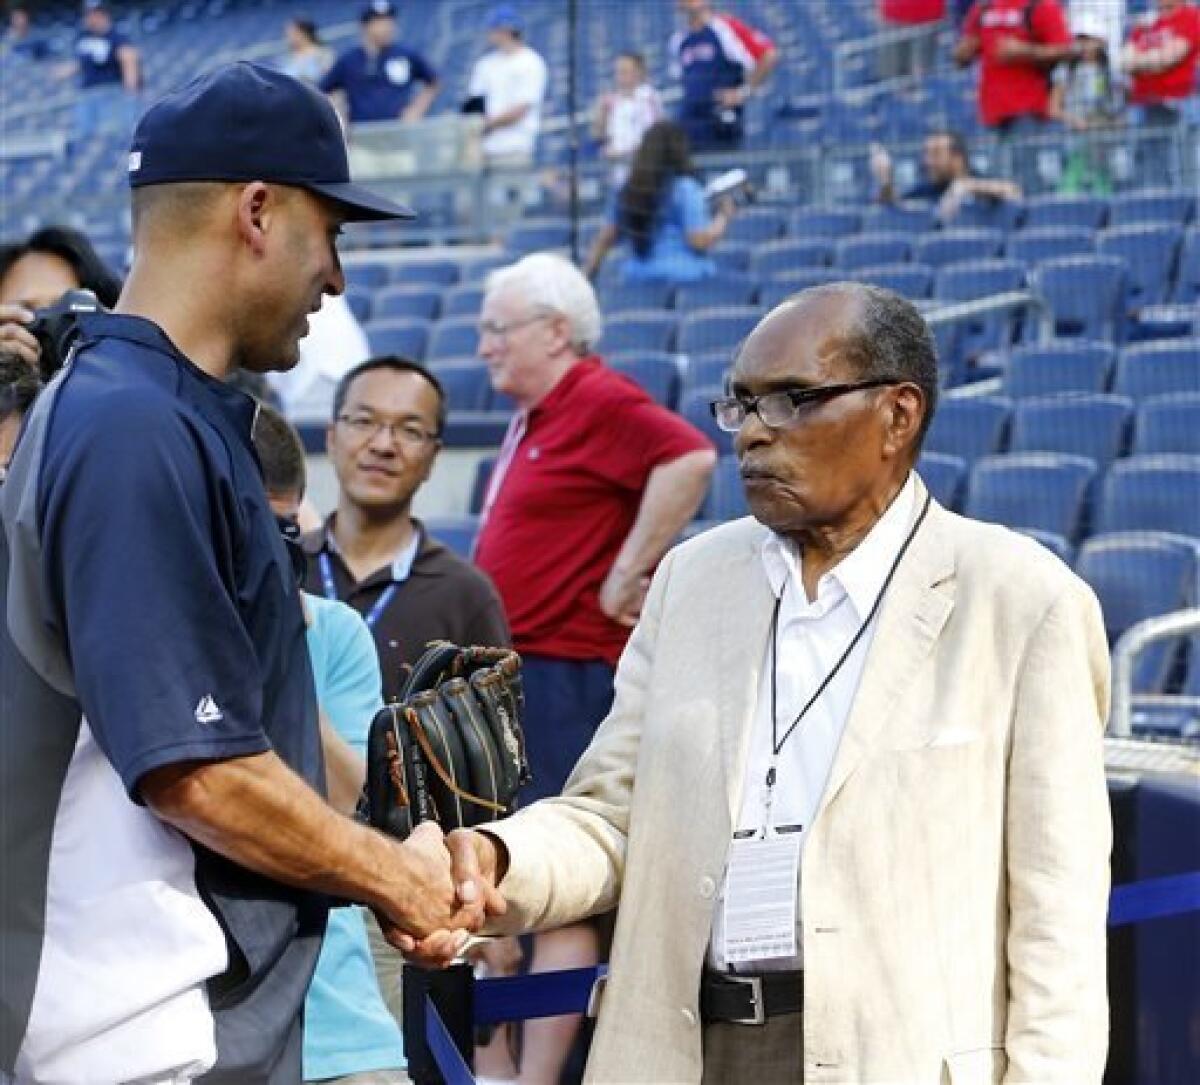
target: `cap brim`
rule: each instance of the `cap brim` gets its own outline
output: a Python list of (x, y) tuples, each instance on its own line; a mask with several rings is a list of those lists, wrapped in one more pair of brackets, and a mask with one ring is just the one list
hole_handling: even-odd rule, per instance
[(395, 220), (410, 220), (416, 218), (415, 212), (408, 207), (383, 197), (355, 184), (354, 183), (308, 184), (304, 186), (334, 201), (347, 211), (346, 222), (361, 222)]

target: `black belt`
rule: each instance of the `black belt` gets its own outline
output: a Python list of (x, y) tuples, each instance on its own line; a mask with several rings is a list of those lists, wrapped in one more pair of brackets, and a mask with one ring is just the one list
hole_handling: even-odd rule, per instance
[(700, 1010), (703, 1023), (721, 1022), (762, 1026), (768, 1019), (783, 1015), (800, 1013), (803, 1009), (803, 971), (794, 971), (753, 975), (739, 975), (715, 973), (705, 970), (702, 976), (700, 991)]

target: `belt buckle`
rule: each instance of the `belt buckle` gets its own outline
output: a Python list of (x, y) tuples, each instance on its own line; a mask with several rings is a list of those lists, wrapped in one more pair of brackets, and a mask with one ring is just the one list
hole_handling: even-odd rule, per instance
[(761, 976), (739, 976), (735, 974), (727, 974), (724, 979), (749, 988), (753, 1013), (748, 1017), (731, 1019), (732, 1024), (761, 1026), (766, 1024), (766, 1012), (763, 988), (763, 981)]

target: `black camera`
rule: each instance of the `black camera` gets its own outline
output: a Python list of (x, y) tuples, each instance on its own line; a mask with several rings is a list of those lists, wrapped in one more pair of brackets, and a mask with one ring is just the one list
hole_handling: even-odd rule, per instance
[(78, 317), (83, 314), (95, 312), (102, 308), (96, 296), (91, 290), (75, 289), (66, 292), (52, 305), (36, 311), (28, 329), (38, 341), (41, 350), (39, 366), (43, 380), (48, 380), (61, 368), (73, 340), (78, 332)]

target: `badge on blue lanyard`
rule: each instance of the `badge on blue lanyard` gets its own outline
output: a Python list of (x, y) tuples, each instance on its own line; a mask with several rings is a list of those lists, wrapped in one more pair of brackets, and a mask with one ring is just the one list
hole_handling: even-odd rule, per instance
[[(416, 534), (403, 555), (393, 565), (393, 580), (382, 593), (367, 613), (363, 615), (364, 621), (372, 631), (392, 601), (400, 584), (406, 580), (410, 572), (420, 544), (420, 535)], [(322, 582), (323, 593), (327, 599), (335, 601), (339, 599), (331, 560), (328, 552), (323, 550), (318, 556), (318, 565)]]

